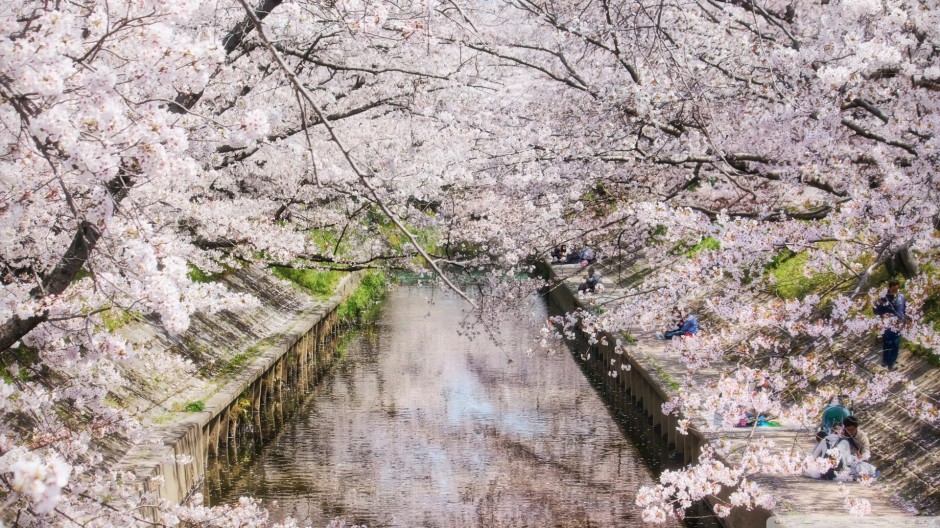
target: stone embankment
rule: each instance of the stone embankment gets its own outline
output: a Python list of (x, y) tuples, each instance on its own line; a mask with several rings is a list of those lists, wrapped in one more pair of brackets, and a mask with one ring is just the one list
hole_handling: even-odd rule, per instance
[[(144, 425), (144, 440), (133, 445), (125, 439), (106, 439), (110, 467), (136, 474), (138, 483), (154, 493), (155, 498), (178, 504), (184, 501), (197, 489), (204, 477), (208, 458), (231, 446), (243, 431), (260, 428), (262, 412), (277, 414), (288, 392), (314, 384), (335, 359), (335, 347), (329, 346), (339, 327), (337, 308), (361, 281), (358, 272), (342, 278), (330, 298), (318, 298), (285, 281), (277, 280), (267, 269), (250, 267), (224, 274), (219, 280), (232, 291), (250, 293), (261, 301), (258, 308), (236, 312), (223, 311), (213, 315), (196, 314), (188, 331), (174, 337), (155, 324), (135, 323), (116, 330), (133, 344), (142, 360), (128, 361), (124, 373), (126, 385), (112, 389), (116, 405), (136, 413)], [(155, 360), (163, 366), (157, 372), (146, 366)], [(155, 511), (142, 512), (153, 519)]]
[[(886, 403), (865, 411), (867, 430), (872, 442), (874, 462), (882, 472), (878, 485), (871, 487), (850, 483), (851, 496), (871, 501), (872, 513), (862, 518), (851, 516), (845, 508), (836, 483), (797, 476), (757, 476), (754, 480), (774, 493), (777, 503), (773, 511), (736, 509), (722, 522), (729, 528), (748, 528), (775, 526), (795, 528), (811, 527), (940, 527), (938, 517), (913, 515), (912, 508), (903, 504), (924, 504), (928, 510), (937, 503), (940, 468), (937, 457), (938, 438), (935, 425), (916, 423), (909, 416), (905, 418), (896, 404)], [(714, 437), (730, 440), (735, 447), (744, 447), (755, 434), (774, 440), (777, 449), (795, 450), (809, 454), (816, 445), (809, 427), (795, 425), (770, 428), (716, 429), (710, 416), (683, 416), (692, 422), (685, 436), (676, 431), (677, 416), (662, 413), (662, 403), (676, 398), (681, 382), (690, 379), (699, 387), (705, 387), (720, 375), (718, 368), (689, 373), (678, 355), (670, 352), (667, 342), (657, 341), (653, 333), (636, 328), (630, 333), (637, 341), (629, 357), (614, 353), (615, 336), (608, 335), (581, 357), (606, 379), (606, 390), (618, 393), (614, 401), (635, 406), (647, 415), (649, 427), (662, 436), (685, 465), (697, 461), (703, 445)], [(606, 286), (605, 294), (578, 296), (577, 287), (583, 280), (583, 272), (578, 265), (543, 265), (541, 270), (552, 283), (549, 296), (564, 311), (591, 310), (613, 301), (632, 281), (649, 271), (635, 268), (616, 271), (599, 266)], [(940, 382), (938, 368), (901, 356), (906, 373), (925, 390), (935, 390)], [(629, 361), (630, 370), (619, 370), (616, 377), (608, 375), (612, 363)], [(873, 351), (858, 360), (877, 362)], [(611, 278), (624, 277), (620, 283)]]

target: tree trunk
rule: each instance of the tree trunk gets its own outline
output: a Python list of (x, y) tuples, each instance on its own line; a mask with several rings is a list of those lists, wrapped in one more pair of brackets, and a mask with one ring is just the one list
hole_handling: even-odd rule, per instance
[(905, 278), (909, 279), (917, 275), (919, 271), (919, 265), (915, 254), (909, 247), (900, 251), (894, 255), (894, 266), (897, 272), (901, 273)]

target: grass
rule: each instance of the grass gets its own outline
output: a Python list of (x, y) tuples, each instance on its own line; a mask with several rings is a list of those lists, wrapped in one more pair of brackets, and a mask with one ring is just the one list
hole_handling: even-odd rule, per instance
[(174, 413), (166, 412), (161, 414), (150, 419), (150, 422), (155, 425), (160, 425), (165, 424), (171, 422), (175, 418), (173, 414)]
[(238, 370), (245, 365), (252, 356), (249, 352), (244, 352), (236, 355), (223, 363), (219, 370), (219, 376), (226, 376)]
[(199, 371), (200, 376), (205, 377), (212, 376), (216, 378), (223, 378), (241, 370), (252, 360), (257, 357), (268, 347), (284, 338), (284, 334), (277, 333), (259, 341), (245, 350), (226, 360), (221, 358), (210, 368), (204, 368)]
[(698, 243), (690, 247), (686, 242), (681, 242), (672, 248), (671, 253), (677, 255), (681, 253), (690, 259), (702, 251), (714, 251), (720, 249), (720, 241), (710, 236), (705, 236)]
[(667, 228), (663, 225), (657, 224), (653, 230), (650, 234), (647, 239), (647, 244), (652, 245), (658, 245), (662, 243), (664, 239), (658, 237), (663, 237), (667, 232)]
[(356, 336), (359, 332), (352, 331), (344, 334), (339, 341), (337, 345), (335, 353), (336, 357), (340, 358), (344, 358), (347, 354), (349, 349), (349, 345), (352, 340), (352, 338)]
[(922, 313), (923, 321), (932, 325), (935, 330), (940, 331), (940, 287), (937, 291), (931, 292), (925, 299), (922, 305)]
[(910, 352), (914, 356), (920, 357), (920, 358), (933, 367), (940, 367), (940, 356), (931, 349), (911, 342), (902, 337), (900, 348)]
[(216, 273), (212, 273), (206, 272), (193, 264), (189, 263), (188, 266), (189, 271), (186, 273), (190, 280), (196, 283), (209, 283), (214, 282), (222, 278), (229, 270)]
[(698, 243), (687, 251), (686, 254), (689, 257), (694, 257), (698, 253), (702, 251), (712, 251), (720, 249), (720, 242), (712, 237), (706, 236)]
[[(0, 363), (0, 377), (7, 383), (13, 383), (14, 380), (27, 381), (30, 379), (30, 367), (38, 363), (39, 359), (38, 349), (32, 348), (21, 344), (16, 348), (6, 349), (4, 361)], [(11, 363), (16, 363), (18, 370), (7, 366)]]
[(336, 271), (326, 271), (309, 269), (291, 268), (274, 266), (272, 269), (273, 273), (280, 278), (287, 280), (299, 286), (311, 294), (318, 297), (329, 297), (342, 277), (344, 273)]
[(655, 360), (649, 359), (650, 362), (653, 368), (666, 383), (669, 388), (674, 391), (678, 391), (681, 387), (681, 384), (674, 379), (665, 369), (658, 364)]
[[(442, 236), (438, 229), (434, 227), (407, 227), (422, 248), (430, 254), (445, 254), (445, 249), (442, 245)], [(393, 250), (401, 254), (409, 253), (413, 248), (409, 239), (394, 225), (390, 223), (378, 224), (379, 230)], [(415, 255), (412, 259), (413, 263), (418, 266), (425, 266), (426, 263), (421, 255)]]
[(620, 333), (622, 339), (624, 343), (631, 346), (635, 346), (638, 342), (636, 338), (627, 332), (622, 330)]
[[(924, 300), (921, 307), (922, 321), (932, 326), (934, 330), (940, 331), (940, 287), (935, 286)], [(940, 355), (930, 348), (912, 343), (902, 337), (901, 348), (909, 351), (914, 355), (920, 357), (933, 367), (940, 367)], [(933, 270), (926, 270), (929, 272)]]
[(837, 274), (828, 272), (817, 273), (810, 277), (806, 275), (805, 269), (810, 256), (807, 252), (796, 253), (788, 249), (784, 249), (772, 259), (766, 268), (768, 272), (774, 279), (773, 292), (783, 299), (802, 299), (808, 294), (821, 292), (838, 284), (842, 280)]
[(321, 253), (332, 253), (336, 249), (335, 254), (338, 256), (344, 255), (348, 240), (344, 239), (342, 243), (337, 246), (339, 238), (337, 234), (333, 231), (328, 229), (314, 229), (309, 231), (308, 236)]
[(131, 312), (118, 308), (111, 308), (113, 309), (103, 312), (101, 315), (102, 322), (106, 330), (110, 333), (112, 333), (119, 328), (124, 326), (132, 321), (144, 317), (140, 312)]
[(337, 307), (337, 314), (341, 322), (348, 324), (360, 323), (374, 319), (378, 312), (380, 306), (379, 302), (384, 298), (387, 290), (387, 279), (384, 273), (377, 271), (370, 271), (365, 274), (356, 290)]

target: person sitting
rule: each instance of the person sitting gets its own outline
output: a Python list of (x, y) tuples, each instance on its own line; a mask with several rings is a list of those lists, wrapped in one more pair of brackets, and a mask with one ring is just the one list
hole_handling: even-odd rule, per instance
[(858, 452), (857, 456), (862, 460), (867, 460), (870, 456), (870, 442), (865, 432), (859, 429), (859, 420), (854, 416), (849, 416), (844, 418), (842, 423), (843, 429), (843, 436), (853, 439), (857, 446)]
[(563, 244), (555, 245), (551, 252), (552, 263), (561, 262), (566, 259), (567, 253), (567, 247)]
[(585, 246), (579, 253), (579, 260), (582, 267), (592, 264), (596, 261), (596, 255), (593, 249), (589, 247)]
[(816, 439), (821, 440), (830, 434), (833, 428), (843, 423), (843, 420), (851, 416), (851, 412), (842, 404), (847, 402), (847, 397), (843, 395), (839, 395), (829, 404), (825, 408), (822, 414), (821, 424), (816, 434)]
[[(744, 413), (744, 426), (780, 426), (777, 418), (769, 409), (760, 411), (755, 408), (751, 408)], [(752, 401), (759, 405), (761, 401), (765, 403), (773, 396), (773, 387), (770, 379), (764, 378), (760, 383), (756, 384), (754, 391), (752, 393)], [(766, 409), (767, 406), (761, 404)]]
[(833, 429), (831, 433), (821, 440), (811, 455), (814, 458), (824, 458), (831, 455), (831, 450), (836, 449), (834, 465), (824, 473), (813, 471), (808, 472), (809, 476), (829, 480), (835, 479), (837, 472), (848, 471), (848, 475), (852, 478), (877, 476), (877, 470), (873, 465), (865, 461), (870, 455), (867, 435), (858, 429), (859, 421), (855, 418), (850, 416), (844, 419), (841, 426)]
[(589, 268), (587, 273), (585, 282), (578, 286), (578, 293), (590, 292), (593, 293), (597, 290), (600, 285), (600, 276), (595, 272), (594, 268)]
[(580, 252), (575, 249), (566, 255), (564, 261), (565, 264), (575, 264), (580, 262), (581, 260), (580, 256)]
[(677, 336), (685, 336), (689, 337), (698, 333), (699, 329), (697, 318), (694, 314), (690, 313), (678, 320), (682, 321), (680, 326), (674, 330), (667, 331), (663, 333), (657, 333), (656, 338), (660, 340), (666, 339), (669, 340)]

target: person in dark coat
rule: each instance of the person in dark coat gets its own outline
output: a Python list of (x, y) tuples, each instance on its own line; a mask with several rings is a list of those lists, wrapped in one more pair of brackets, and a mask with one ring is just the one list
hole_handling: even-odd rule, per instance
[(589, 268), (586, 278), (585, 282), (578, 286), (578, 293), (590, 292), (594, 293), (600, 281), (599, 275), (595, 272), (594, 268)]
[(906, 309), (906, 300), (903, 294), (899, 293), (900, 283), (896, 279), (888, 282), (888, 288), (886, 294), (879, 299), (874, 308), (874, 314), (882, 317), (886, 324), (882, 335), (883, 345), (883, 365), (893, 370), (899, 355), (899, 351), (902, 325), (907, 322)]

